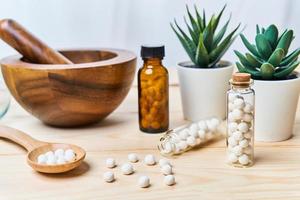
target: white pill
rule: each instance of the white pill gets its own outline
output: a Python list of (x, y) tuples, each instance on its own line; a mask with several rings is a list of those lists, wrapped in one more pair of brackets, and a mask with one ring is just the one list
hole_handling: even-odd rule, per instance
[(188, 145), (186, 142), (187, 141), (181, 141), (178, 143), (178, 147), (182, 150), (183, 150), (187, 149)]
[(243, 149), (243, 153), (250, 155), (252, 154), (252, 148), (249, 146)]
[(138, 183), (139, 187), (144, 188), (151, 186), (150, 185), (150, 180), (148, 176), (142, 176), (138, 179)]
[(242, 122), (238, 124), (238, 130), (242, 132), (243, 133), (244, 133), (248, 132), (249, 128), (248, 124), (244, 122)]
[(67, 162), (69, 162), (75, 160), (76, 156), (73, 150), (71, 149), (67, 149), (65, 152), (65, 153), (64, 157)]
[(243, 165), (247, 165), (249, 163), (249, 159), (248, 155), (245, 154), (241, 155), (238, 159), (239, 163)]
[(247, 131), (249, 132), (244, 133), (244, 137), (247, 139), (250, 139), (252, 136), (252, 131)]
[(214, 132), (216, 131), (218, 125), (217, 125), (213, 123), (209, 120), (206, 121), (207, 125), (209, 131)]
[(188, 145), (193, 147), (194, 146), (197, 144), (196, 141), (196, 139), (192, 136), (191, 136), (187, 138), (186, 142)]
[(233, 103), (231, 102), (229, 102), (228, 105), (228, 110), (231, 111), (235, 108)]
[(248, 146), (249, 144), (248, 140), (246, 139), (244, 139), (240, 141), (239, 144), (242, 148), (244, 148)]
[(243, 111), (239, 109), (234, 109), (232, 112), (232, 114), (235, 120), (239, 120), (242, 119), (243, 115)]
[(115, 159), (111, 158), (107, 158), (105, 162), (106, 167), (109, 168), (114, 168), (116, 165)]
[(228, 124), (228, 128), (229, 132), (235, 132), (237, 130), (238, 126), (239, 125), (235, 122), (231, 122)]
[(129, 175), (133, 173), (134, 172), (134, 168), (133, 167), (130, 163), (126, 163), (121, 166), (121, 170), (124, 175)]
[(228, 156), (228, 162), (230, 163), (234, 163), (238, 161), (238, 157), (233, 153), (230, 153)]
[(234, 118), (233, 112), (229, 112), (231, 113), (228, 113), (228, 117), (227, 118), (228, 122), (234, 122), (235, 120), (235, 116)]
[(239, 141), (243, 139), (243, 133), (239, 131), (235, 131), (232, 135), (235, 140)]
[(174, 175), (168, 175), (164, 177), (164, 183), (169, 186), (171, 186), (175, 184), (175, 179)]
[(195, 128), (191, 129), (190, 127), (189, 131), (189, 135), (195, 138), (196, 138), (200, 137), (198, 135), (198, 127), (197, 129)]
[(247, 103), (246, 104), (243, 110), (244, 110), (245, 113), (251, 113), (253, 110), (253, 106), (251, 104)]
[(240, 98), (236, 98), (233, 103), (235, 108), (242, 109), (243, 109), (245, 105), (244, 100)]
[(198, 131), (198, 127), (197, 123), (192, 123), (189, 128), (189, 131), (192, 132), (197, 132)]
[(231, 136), (231, 137), (228, 138), (228, 144), (233, 147), (234, 145), (235, 147), (238, 143), (238, 141), (234, 139), (235, 138)]
[(164, 145), (164, 153), (168, 154), (172, 152), (173, 151), (173, 147), (171, 143), (170, 142), (166, 142)]
[(172, 167), (169, 165), (165, 165), (161, 167), (161, 171), (164, 175), (168, 175), (172, 174)]
[(237, 97), (237, 95), (230, 93), (228, 95), (228, 101), (230, 102), (234, 102), (234, 101)]
[(187, 129), (185, 129), (179, 132), (179, 136), (181, 140), (186, 140), (187, 138), (188, 136), (189, 138), (189, 130)]
[(235, 153), (235, 155), (240, 156), (243, 152), (243, 148), (239, 146), (235, 146), (234, 148), (233, 146), (233, 153)]
[(107, 183), (112, 182), (115, 180), (114, 175), (114, 173), (109, 171), (107, 173), (106, 171), (103, 175), (103, 177), (104, 181), (109, 182)]
[(198, 126), (200, 130), (207, 131), (208, 129), (206, 122), (202, 120), (203, 121), (199, 121), (198, 124)]
[(161, 167), (165, 165), (170, 165), (171, 166), (170, 162), (168, 160), (164, 159), (160, 159), (159, 162), (160, 167)]
[(201, 128), (198, 132), (198, 135), (200, 139), (205, 139), (205, 135), (206, 135), (205, 131), (202, 129)]
[(46, 164), (51, 165), (57, 164), (56, 163), (56, 156), (55, 158), (54, 154), (49, 154), (47, 157), (47, 159)]
[(56, 164), (65, 164), (66, 162), (66, 161), (63, 155), (61, 155), (57, 157)]
[(155, 155), (149, 154), (145, 156), (144, 161), (146, 165), (155, 165), (156, 164), (156, 160), (154, 156)]
[(49, 151), (44, 154), (47, 158), (50, 156), (52, 156), (50, 157), (54, 156), (54, 152), (53, 151)]
[(249, 122), (252, 122), (253, 118), (253, 115), (251, 114), (245, 113), (243, 116), (243, 121), (251, 123)]
[(128, 156), (128, 160), (133, 163), (135, 163), (139, 161), (138, 155), (134, 153), (130, 153)]
[(61, 149), (56, 149), (54, 153), (54, 154), (56, 157), (63, 156), (65, 152), (64, 153), (64, 149), (63, 149), (59, 148)]
[(40, 164), (46, 164), (47, 160), (47, 156), (44, 154), (40, 154), (42, 155), (39, 155), (37, 159), (39, 165)]

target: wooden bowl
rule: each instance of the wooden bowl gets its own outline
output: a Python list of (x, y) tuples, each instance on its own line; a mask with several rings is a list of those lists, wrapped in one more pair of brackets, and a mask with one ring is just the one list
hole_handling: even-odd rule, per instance
[(28, 63), (18, 55), (6, 57), (0, 61), (3, 75), (7, 86), (14, 97), (21, 106), (33, 115), (45, 123), (50, 125), (62, 127), (70, 127), (86, 125), (97, 122), (103, 119), (115, 110), (121, 103), (128, 93), (135, 76), (136, 60), (135, 54), (129, 51), (114, 49), (98, 49), (94, 50), (64, 50), (60, 52), (76, 64), (66, 65), (49, 65)]

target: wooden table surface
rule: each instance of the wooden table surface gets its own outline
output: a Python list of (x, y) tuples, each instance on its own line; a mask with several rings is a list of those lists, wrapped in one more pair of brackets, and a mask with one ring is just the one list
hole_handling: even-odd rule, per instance
[[(137, 88), (134, 86), (123, 103), (115, 112), (102, 122), (93, 126), (73, 129), (60, 129), (47, 126), (31, 116), (14, 102), (6, 116), (0, 120), (0, 123), (23, 130), (35, 138), (46, 141), (72, 143), (83, 147), (88, 153), (84, 163), (78, 168), (68, 173), (55, 175), (47, 175), (35, 172), (26, 163), (26, 153), (24, 149), (8, 141), (0, 140), (0, 200), (25, 199), (35, 200), (56, 199), (72, 200), (95, 199), (106, 199), (117, 200), (134, 199), (138, 200), (145, 199), (201, 199), (206, 200), (210, 199), (235, 200), (251, 199), (276, 200), (280, 199), (291, 200), (300, 200), (300, 129), (299, 124), (300, 120), (299, 109), (296, 121), (294, 137), (287, 141), (276, 143), (256, 143), (255, 150), (256, 161), (253, 167), (245, 169), (232, 168), (225, 163), (225, 144), (224, 140), (213, 143), (199, 149), (190, 151), (170, 160), (174, 167), (177, 184), (171, 187), (163, 185), (163, 177), (157, 165), (152, 167), (146, 166), (141, 162), (134, 164), (137, 172), (130, 176), (120, 174), (120, 164), (126, 162), (128, 153), (136, 152), (141, 158), (148, 153), (155, 154), (157, 158), (161, 157), (156, 147), (160, 135), (153, 135), (141, 133), (138, 128), (137, 101)], [(178, 85), (172, 84), (170, 88), (170, 126), (175, 127), (184, 123), (182, 116), (180, 98)], [(114, 169), (117, 179), (114, 183), (105, 183), (102, 178), (103, 172), (107, 171), (104, 165), (104, 161), (108, 156), (116, 159), (119, 166)], [(144, 190), (137, 186), (137, 180), (140, 175), (149, 175), (152, 186)], [(176, 76), (171, 72), (172, 83), (176, 83)]]

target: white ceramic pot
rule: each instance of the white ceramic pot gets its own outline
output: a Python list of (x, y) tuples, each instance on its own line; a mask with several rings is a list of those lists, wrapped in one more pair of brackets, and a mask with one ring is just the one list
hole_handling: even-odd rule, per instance
[(269, 81), (255, 80), (254, 83), (253, 88), (256, 94), (255, 99), (255, 138), (257, 141), (272, 142), (282, 141), (288, 139), (292, 136), (295, 117), (299, 95), (300, 89), (300, 81), (299, 74), (297, 74), (298, 78), (287, 80), (273, 81)]
[(179, 63), (177, 68), (179, 80), (184, 118), (191, 121), (196, 121), (210, 117), (217, 117), (221, 119), (225, 119), (226, 113), (226, 93), (228, 89), (229, 85), (228, 83), (232, 75), (233, 71), (233, 66), (230, 62), (222, 61), (219, 63), (225, 67), (217, 68), (198, 68), (184, 67), (192, 64), (189, 62), (185, 62)]

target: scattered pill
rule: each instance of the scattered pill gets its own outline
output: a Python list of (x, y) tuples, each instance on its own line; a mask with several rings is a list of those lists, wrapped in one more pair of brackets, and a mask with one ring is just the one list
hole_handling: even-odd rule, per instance
[(138, 183), (139, 187), (144, 188), (151, 186), (150, 185), (150, 180), (148, 176), (141, 176), (140, 178), (139, 176)]
[(135, 163), (139, 161), (139, 159), (137, 155), (138, 154), (132, 153), (131, 152), (128, 156), (128, 160), (133, 163)]
[(106, 171), (103, 175), (104, 182), (105, 181), (109, 183), (114, 181), (115, 180), (114, 175), (114, 173), (109, 171), (107, 173)]
[(168, 175), (172, 174), (172, 167), (169, 165), (165, 165), (161, 167), (161, 171), (164, 175)]
[(171, 186), (175, 184), (175, 179), (174, 175), (168, 175), (164, 177), (164, 183), (169, 186)]
[(156, 160), (154, 156), (155, 155), (149, 154), (145, 156), (144, 161), (147, 165), (155, 165), (156, 164)]
[(107, 158), (105, 162), (106, 167), (109, 168), (114, 168), (116, 165), (115, 159), (111, 158)]
[(122, 165), (121, 170), (124, 175), (129, 175), (133, 173), (134, 171), (133, 167), (130, 163), (126, 163)]

